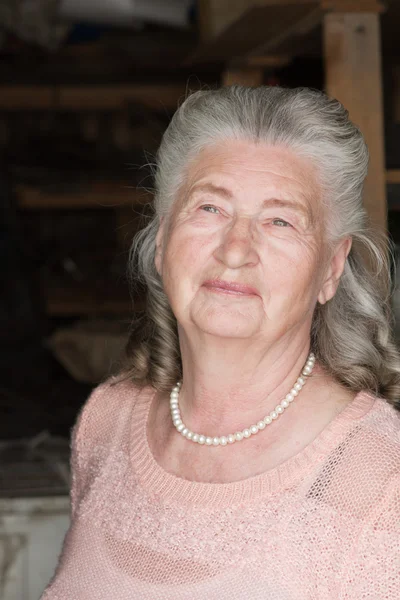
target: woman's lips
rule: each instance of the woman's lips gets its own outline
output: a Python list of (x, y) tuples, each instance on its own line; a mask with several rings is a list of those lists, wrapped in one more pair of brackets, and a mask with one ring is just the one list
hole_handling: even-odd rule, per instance
[(204, 282), (203, 286), (212, 291), (235, 295), (258, 296), (260, 295), (257, 289), (240, 283), (223, 281), (224, 280), (215, 279), (213, 280), (208, 280)]

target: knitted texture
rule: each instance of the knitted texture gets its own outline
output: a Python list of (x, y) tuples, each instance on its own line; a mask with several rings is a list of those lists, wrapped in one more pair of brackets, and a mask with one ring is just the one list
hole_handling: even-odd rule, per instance
[(385, 401), (362, 392), (301, 452), (272, 470), (246, 480), (227, 484), (191, 482), (168, 473), (156, 462), (147, 443), (146, 428), (148, 411), (155, 392), (148, 388), (139, 392), (132, 384), (107, 382), (94, 391), (79, 416), (72, 435), (72, 518), (55, 575), (42, 596), (42, 600), (344, 600), (400, 600), (400, 415)]

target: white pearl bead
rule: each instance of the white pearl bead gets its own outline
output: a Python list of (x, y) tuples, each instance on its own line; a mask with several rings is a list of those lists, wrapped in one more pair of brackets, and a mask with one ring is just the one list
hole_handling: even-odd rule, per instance
[(185, 427), (183, 423), (181, 423), (176, 426), (178, 427), (176, 427), (179, 432), (183, 432), (182, 431)]
[(174, 392), (171, 393), (170, 397), (171, 401), (178, 400), (179, 394), (179, 393), (174, 391)]
[(205, 444), (209, 446), (212, 445), (213, 441), (211, 437), (206, 437), (205, 440)]
[(242, 433), (243, 433), (243, 437), (248, 438), (251, 436), (251, 432), (250, 429), (244, 429)]
[(187, 434), (186, 435), (187, 439), (191, 440), (193, 437), (193, 432), (189, 430)]
[(243, 439), (243, 435), (242, 432), (237, 432), (234, 434), (236, 441), (240, 441)]
[(259, 429), (257, 425), (254, 425), (250, 427), (250, 433), (254, 435), (258, 433)]
[(179, 418), (177, 418), (173, 420), (173, 423), (176, 427), (182, 424), (183, 424), (181, 419)]
[(212, 441), (212, 442), (214, 446), (218, 446), (220, 442), (220, 441), (219, 437), (214, 437)]
[(205, 443), (205, 436), (203, 435), (199, 435), (198, 442), (201, 446), (202, 445)]
[(282, 407), (287, 408), (289, 405), (289, 403), (287, 399), (285, 399), (281, 401), (281, 406), (284, 406)]
[(299, 392), (302, 388), (302, 385), (298, 383), (295, 383), (294, 388), (295, 390)]
[(180, 414), (180, 410), (178, 408), (174, 408), (171, 410), (171, 414), (173, 415), (177, 415), (179, 416)]
[(227, 445), (228, 441), (227, 437), (225, 436), (221, 436), (220, 439), (220, 445), (224, 446)]
[(284, 409), (280, 404), (275, 407), (275, 412), (279, 414), (282, 414), (284, 411)]
[(233, 434), (229, 434), (227, 437), (228, 443), (231, 444), (235, 442), (236, 440), (234, 435)]
[(302, 386), (304, 386), (306, 380), (302, 377), (299, 377), (297, 380), (298, 383)]
[(270, 414), (271, 418), (275, 420), (276, 419), (278, 418), (278, 413), (276, 411), (272, 411)]
[(192, 437), (193, 442), (197, 442), (196, 443), (199, 441), (199, 436), (200, 438), (199, 434), (195, 433), (194, 433)]
[(186, 437), (186, 436), (189, 431), (190, 430), (186, 427), (183, 427), (185, 428), (181, 431), (182, 435)]
[(259, 430), (263, 430), (266, 426), (264, 422), (265, 421), (260, 420), (257, 424)]
[(302, 373), (304, 375), (309, 375), (312, 371), (312, 367), (310, 365), (306, 365), (303, 370)]
[(292, 388), (291, 393), (295, 398), (298, 394), (298, 391), (296, 389)]
[(272, 420), (271, 415), (270, 417), (269, 415), (265, 417), (264, 420), (265, 425), (267, 425), (271, 424)]

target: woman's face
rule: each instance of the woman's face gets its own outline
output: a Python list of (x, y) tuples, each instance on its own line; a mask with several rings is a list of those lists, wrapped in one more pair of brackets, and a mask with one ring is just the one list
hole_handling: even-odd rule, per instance
[(328, 261), (324, 251), (320, 188), (316, 171), (312, 164), (285, 147), (261, 145), (243, 141), (229, 141), (203, 150), (189, 167), (186, 185), (176, 203), (169, 226), (162, 225), (157, 238), (156, 267), (162, 277), (165, 290), (179, 325), (186, 331), (192, 330), (226, 338), (258, 338), (268, 343), (301, 332), (308, 336), (316, 301), (324, 302), (332, 297), (349, 247), (344, 248), (341, 255)]

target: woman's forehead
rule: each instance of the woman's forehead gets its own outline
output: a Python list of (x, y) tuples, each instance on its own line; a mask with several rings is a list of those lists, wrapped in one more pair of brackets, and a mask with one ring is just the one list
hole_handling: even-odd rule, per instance
[(298, 181), (303, 184), (306, 179), (309, 185), (313, 180), (317, 183), (317, 170), (312, 162), (289, 148), (282, 146), (276, 146), (246, 141), (229, 140), (203, 149), (188, 166), (187, 174), (188, 182), (192, 184), (206, 175), (213, 174), (217, 177), (219, 173), (247, 177), (272, 177), (276, 176), (289, 181)]
[(199, 190), (212, 193), (213, 189), (228, 196), (251, 187), (258, 188), (261, 194), (265, 186), (277, 193), (281, 191), (290, 197), (300, 196), (309, 201), (320, 195), (320, 187), (315, 166), (307, 159), (297, 154), (292, 150), (283, 146), (273, 146), (243, 141), (230, 140), (223, 143), (207, 147), (199, 153), (189, 166), (186, 179), (185, 192), (185, 198)]

